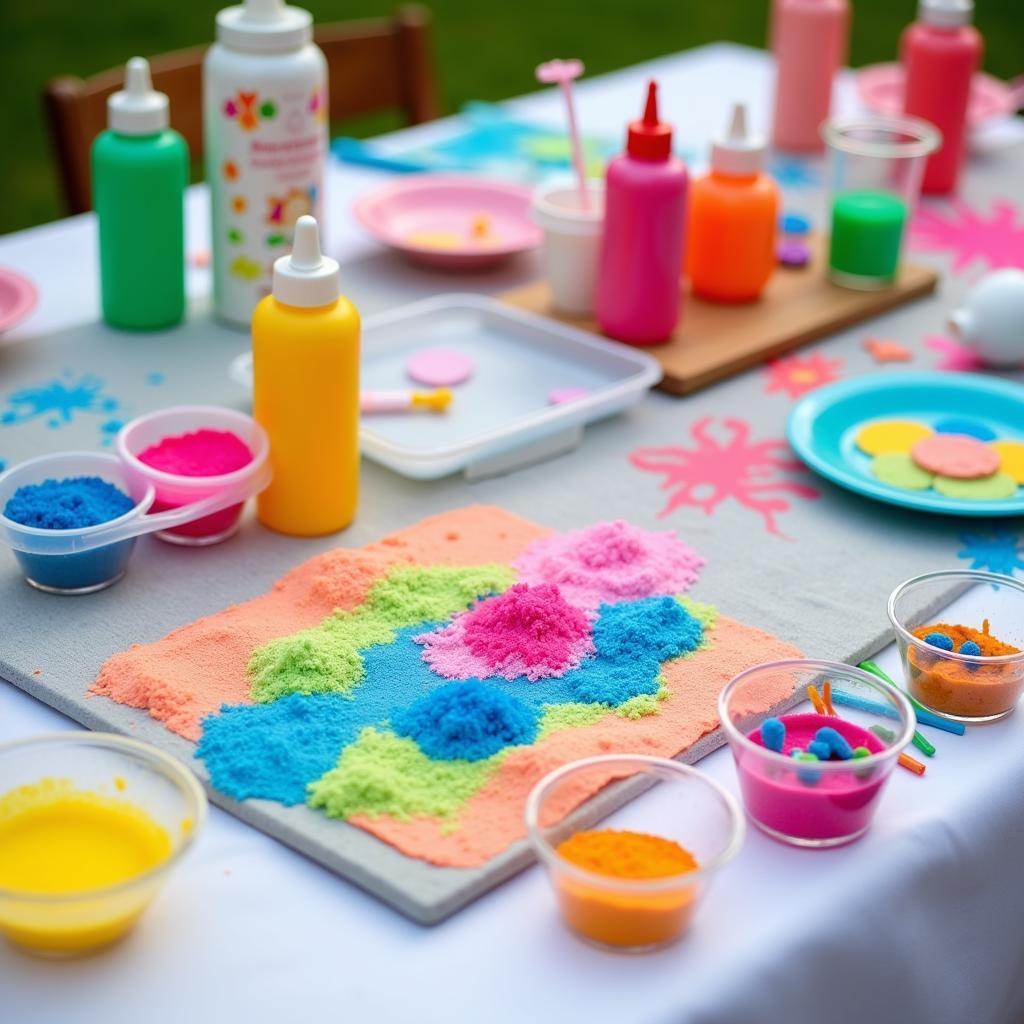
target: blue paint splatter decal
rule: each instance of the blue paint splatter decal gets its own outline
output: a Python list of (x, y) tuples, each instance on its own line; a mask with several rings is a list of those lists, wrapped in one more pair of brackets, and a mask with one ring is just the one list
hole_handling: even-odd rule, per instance
[(82, 414), (105, 417), (100, 426), (101, 443), (109, 445), (112, 437), (122, 425), (122, 419), (111, 418), (111, 414), (122, 410), (121, 402), (106, 392), (105, 381), (92, 374), (76, 375), (68, 369), (63, 369), (61, 378), (51, 380), (38, 386), (23, 388), (9, 394), (5, 403), (6, 407), (0, 415), (0, 427), (8, 427), (42, 421), (48, 429), (59, 429), (72, 423)]
[(792, 157), (778, 157), (770, 162), (770, 172), (781, 187), (788, 188), (814, 187), (820, 184), (820, 174), (809, 162)]
[(96, 376), (86, 374), (73, 381), (53, 380), (38, 387), (25, 388), (10, 394), (7, 399), (7, 408), (0, 416), (0, 425), (10, 426), (46, 417), (48, 426), (58, 427), (72, 422), (78, 413), (107, 414), (119, 409), (120, 402), (104, 393), (104, 382)]
[(995, 527), (989, 535), (970, 533), (961, 534), (959, 538), (964, 547), (958, 554), (959, 558), (971, 560), (970, 568), (989, 571), (1013, 577), (1018, 570), (1024, 569), (1024, 541), (1016, 535), (1000, 527)]

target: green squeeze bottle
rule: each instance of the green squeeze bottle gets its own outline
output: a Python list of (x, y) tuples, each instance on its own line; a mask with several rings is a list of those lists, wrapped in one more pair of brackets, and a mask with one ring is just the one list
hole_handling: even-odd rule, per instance
[(167, 95), (153, 90), (148, 62), (136, 56), (127, 62), (124, 90), (112, 94), (108, 100), (108, 128), (95, 139), (92, 149), (93, 206), (98, 216), (102, 313), (105, 321), (116, 327), (141, 330), (172, 326), (181, 320), (185, 310), (184, 193), (188, 180), (189, 160), (187, 145), (180, 134), (169, 128), (169, 107)]

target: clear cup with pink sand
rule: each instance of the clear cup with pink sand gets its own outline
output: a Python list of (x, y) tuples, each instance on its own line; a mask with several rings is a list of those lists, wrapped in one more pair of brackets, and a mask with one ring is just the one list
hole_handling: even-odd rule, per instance
[[(866, 833), (877, 809), (880, 796), (903, 748), (912, 740), (915, 719), (911, 705), (901, 691), (863, 670), (828, 661), (786, 660), (758, 665), (736, 676), (721, 692), (718, 712), (733, 755), (746, 811), (758, 829), (783, 842), (801, 847), (829, 847), (851, 842)], [(820, 713), (810, 699), (809, 687), (825, 698), (836, 714)], [(767, 717), (762, 710), (767, 706), (773, 710)]]
[(181, 545), (206, 546), (225, 540), (237, 530), (245, 501), (270, 484), (269, 441), (263, 429), (252, 417), (235, 410), (212, 406), (177, 406), (146, 414), (127, 423), (117, 435), (116, 450), (130, 476), (152, 485), (156, 493), (152, 513), (195, 505), (196, 516), (187, 522), (155, 533), (160, 539)]

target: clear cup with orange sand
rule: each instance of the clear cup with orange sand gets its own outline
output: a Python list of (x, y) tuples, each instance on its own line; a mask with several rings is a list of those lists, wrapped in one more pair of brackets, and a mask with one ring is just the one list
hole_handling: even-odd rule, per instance
[[(742, 843), (745, 827), (741, 810), (733, 797), (715, 782), (693, 768), (668, 759), (642, 755), (611, 755), (578, 760), (549, 773), (529, 794), (525, 811), (528, 836), (540, 860), (547, 866), (564, 922), (576, 935), (597, 946), (623, 952), (644, 952), (670, 945), (686, 933), (698, 903), (712, 876), (734, 856)], [(597, 823), (626, 799), (653, 786), (666, 787), (671, 791), (671, 814), (664, 814), (664, 804), (638, 805), (636, 809), (650, 814), (651, 827), (638, 831), (599, 828)]]
[(63, 958), (89, 954), (127, 935), (189, 847), (205, 821), (206, 797), (195, 776), (182, 764), (148, 744), (106, 733), (67, 732), (43, 735), (0, 745), (0, 929), (14, 945), (39, 956)]
[[(1008, 576), (970, 570), (952, 570), (929, 573), (906, 581), (894, 590), (888, 602), (888, 614), (894, 628), (908, 691), (921, 704), (942, 717), (967, 723), (983, 723), (997, 720), (1013, 712), (1024, 690), (1024, 584)], [(971, 592), (979, 611), (967, 620), (953, 612), (945, 612), (951, 591)]]

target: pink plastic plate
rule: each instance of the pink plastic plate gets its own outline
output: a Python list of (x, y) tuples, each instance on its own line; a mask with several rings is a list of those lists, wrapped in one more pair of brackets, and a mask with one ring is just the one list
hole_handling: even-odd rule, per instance
[(360, 198), (353, 207), (356, 217), (374, 238), (419, 262), (439, 267), (463, 269), (492, 265), (511, 256), (538, 247), (542, 238), (540, 230), (529, 220), (530, 190), (522, 186), (469, 177), (424, 174), (405, 176)]
[[(973, 80), (968, 112), (970, 127), (978, 127), (991, 118), (1015, 113), (1024, 103), (1024, 76), (1005, 82), (983, 73), (977, 73)], [(902, 113), (904, 79), (903, 68), (894, 62), (867, 66), (856, 72), (855, 81), (859, 100), (872, 112), (889, 115)]]
[(29, 315), (36, 305), (38, 297), (36, 288), (30, 281), (13, 271), (5, 268), (0, 268), (0, 333), (8, 330)]

